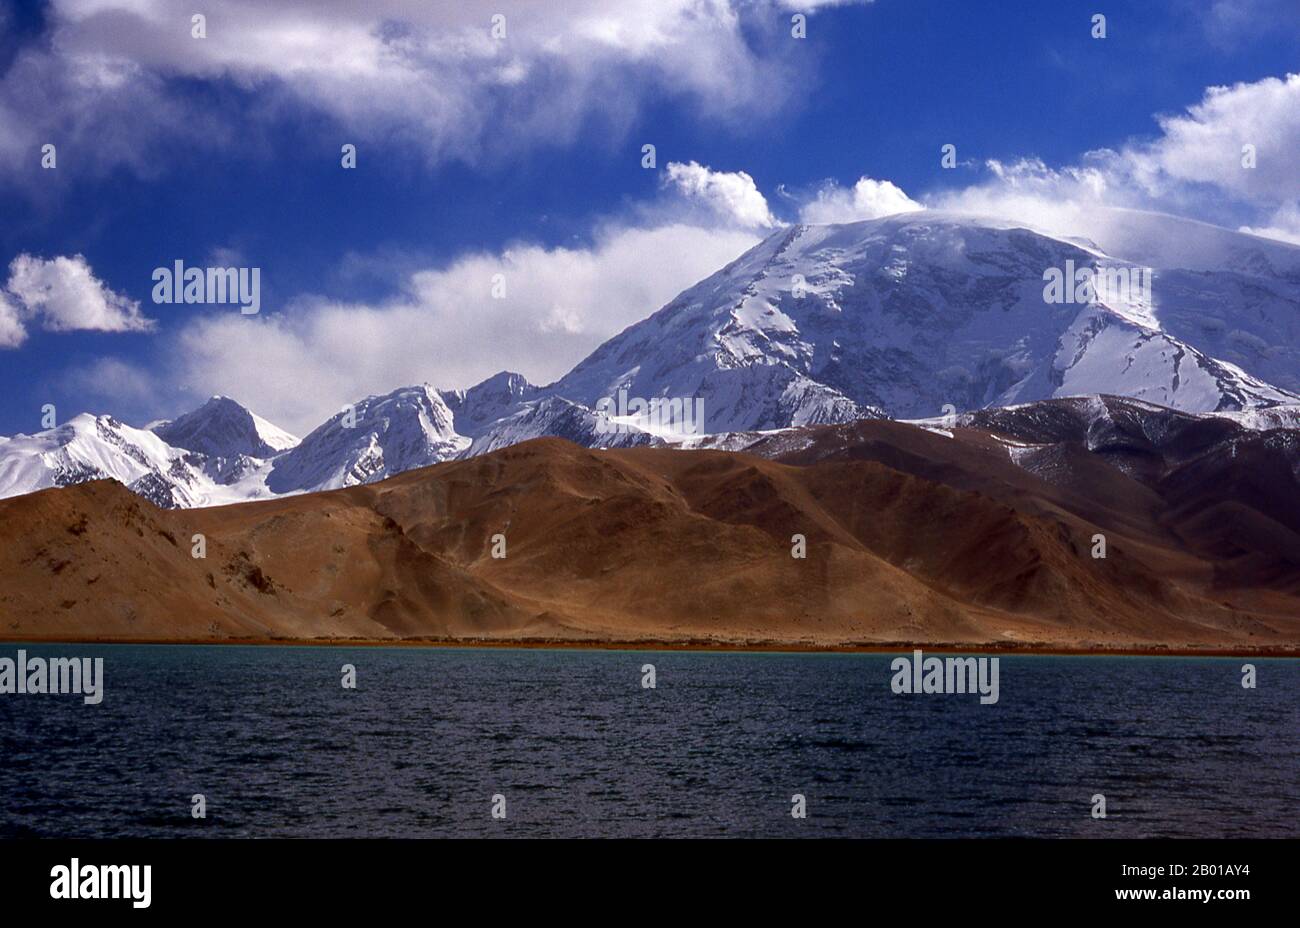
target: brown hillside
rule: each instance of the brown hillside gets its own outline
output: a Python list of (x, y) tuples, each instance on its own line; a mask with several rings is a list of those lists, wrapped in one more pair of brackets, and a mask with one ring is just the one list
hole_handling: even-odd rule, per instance
[[(650, 448), (598, 451), (549, 438), (404, 474), (377, 485), (207, 510), (163, 511), (107, 481), (0, 501), (0, 626), (7, 639), (455, 639), (770, 642), (828, 646), (877, 643), (1030, 644), (1057, 647), (1263, 647), (1300, 645), (1300, 606), (1293, 577), (1279, 575), (1278, 549), (1290, 532), (1248, 510), (1200, 527), (1188, 485), (1176, 483), (1172, 507), (1158, 491), (1087, 454), (1058, 486), (1009, 463), (1005, 449), (974, 428), (949, 439), (902, 423), (877, 422), (817, 431), (814, 445), (781, 461), (728, 452)], [(1091, 558), (1092, 535), (1107, 533), (1108, 558)], [(807, 558), (791, 558), (791, 535), (807, 537)], [(207, 558), (190, 556), (195, 532), (207, 536)], [(492, 535), (506, 537), (507, 557), (492, 558)], [(1247, 582), (1232, 585), (1235, 564)]]

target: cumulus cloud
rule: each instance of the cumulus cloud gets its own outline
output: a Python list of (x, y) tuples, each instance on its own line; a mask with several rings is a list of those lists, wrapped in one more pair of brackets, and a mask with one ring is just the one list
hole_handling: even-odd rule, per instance
[(38, 320), (45, 330), (55, 332), (85, 331), (128, 332), (152, 331), (156, 323), (140, 314), (139, 303), (113, 291), (94, 275), (82, 255), (45, 259), (22, 253), (11, 262), (7, 289), (14, 303), (0, 296), (0, 347), (15, 347), (25, 339), (25, 321)]
[[(177, 338), (174, 379), (193, 396), (230, 392), (279, 425), (304, 434), (341, 406), (363, 396), (421, 382), (448, 387), (467, 387), (502, 369), (516, 370), (538, 384), (557, 379), (606, 339), (654, 311), (682, 290), (729, 262), (758, 240), (752, 232), (667, 223), (653, 228), (609, 227), (599, 231), (591, 248), (557, 248), (521, 245), (497, 254), (468, 254), (444, 267), (411, 273), (400, 296), (377, 304), (342, 303), (321, 298), (300, 299), (277, 316), (215, 316), (195, 320)], [(504, 283), (504, 299), (493, 298), (494, 283)]]
[(744, 228), (769, 229), (779, 225), (762, 193), (758, 190), (752, 177), (748, 173), (715, 171), (692, 160), (688, 163), (668, 163), (664, 179), (665, 185), (679, 191), (685, 196), (706, 206), (713, 214), (727, 222)]
[[(1300, 190), (1300, 125), (1300, 74), (1290, 74), (1284, 79), (1269, 77), (1253, 83), (1208, 87), (1202, 100), (1182, 114), (1158, 118), (1163, 135), (1152, 144), (1129, 146), (1121, 151), (1119, 163), (1130, 171), (1135, 180), (1153, 194), (1161, 194), (1173, 183), (1207, 183), (1254, 203), (1276, 203), (1281, 193)], [(1243, 147), (1254, 147), (1255, 168), (1245, 166)]]
[(877, 180), (863, 176), (850, 188), (846, 189), (833, 182), (826, 183), (818, 192), (816, 199), (802, 205), (800, 218), (807, 223), (838, 223), (873, 219), (888, 215), (922, 210), (923, 206), (910, 198), (903, 190), (889, 180)]
[[(508, 154), (513, 146), (564, 145), (589, 122), (625, 131), (646, 96), (665, 95), (687, 101), (703, 114), (728, 118), (771, 115), (792, 96), (799, 60), (790, 42), (773, 40), (782, 0), (567, 0), (560, 4), (525, 0), (371, 0), (363, 5), (347, 0), (214, 0), (206, 5), (207, 38), (190, 37), (192, 5), (185, 0), (50, 0), (48, 40), (25, 48), (0, 84), (0, 152), (16, 157), (50, 136), (86, 143), (83, 161), (129, 165), (142, 173), (158, 169), (149, 141), (203, 140), (210, 147), (248, 137), (233, 128), (246, 116), (277, 119), (288, 106), (305, 106), (335, 120), (353, 139), (412, 146), (432, 159), (474, 161)], [(222, 96), (206, 96), (203, 110), (183, 106), (176, 80), (257, 93), (256, 103), (221, 106)], [(504, 35), (492, 33), (498, 13)]]
[[(1300, 74), (1281, 79), (1270, 77), (1256, 82), (1207, 88), (1201, 100), (1181, 113), (1156, 118), (1162, 133), (1153, 139), (1085, 153), (1076, 164), (1053, 168), (1033, 157), (1005, 163), (993, 159), (985, 163), (986, 179), (963, 189), (936, 194), (926, 201), (929, 206), (1019, 219), (1047, 229), (1079, 231), (1097, 207), (1122, 207), (1169, 212), (1292, 242), (1300, 229), (1294, 204), (1295, 191), (1300, 190), (1300, 116)], [(1253, 145), (1253, 162), (1242, 149)]]

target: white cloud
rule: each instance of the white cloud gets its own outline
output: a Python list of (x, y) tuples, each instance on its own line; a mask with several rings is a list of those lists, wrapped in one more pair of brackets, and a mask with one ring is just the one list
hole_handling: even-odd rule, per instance
[(801, 221), (811, 223), (838, 223), (874, 219), (884, 216), (921, 210), (923, 206), (910, 198), (903, 190), (889, 180), (877, 180), (863, 176), (848, 190), (832, 182), (825, 184), (818, 192), (816, 199), (803, 205), (800, 212)]
[[(347, 401), (422, 381), (445, 387), (467, 387), (502, 369), (514, 370), (541, 384), (558, 378), (606, 339), (650, 314), (682, 290), (718, 269), (758, 241), (752, 233), (671, 223), (651, 228), (607, 227), (598, 234), (593, 247), (578, 249), (521, 245), (497, 254), (469, 254), (440, 269), (412, 273), (402, 296), (373, 306), (304, 298), (276, 316), (213, 316), (194, 321), (179, 335), (174, 376), (181, 389), (197, 397), (219, 392), (236, 395), (260, 414), (303, 435)], [(495, 274), (504, 274), (506, 299), (492, 298)]]
[(18, 301), (21, 318), (39, 319), (44, 329), (55, 332), (81, 331), (140, 332), (153, 330), (155, 323), (140, 314), (139, 303), (111, 290), (93, 274), (83, 256), (59, 257), (47, 260), (22, 253), (11, 262), (7, 289)]
[[(1293, 204), (1300, 186), (1300, 78), (1300, 74), (1207, 89), (1201, 101), (1181, 113), (1157, 118), (1163, 134), (1154, 139), (1085, 153), (1077, 164), (1053, 169), (1035, 157), (1012, 162), (986, 161), (987, 179), (964, 189), (940, 193), (926, 199), (929, 206), (1017, 219), (1051, 230), (1080, 233), (1097, 207), (1122, 207), (1169, 212), (1292, 242), (1300, 227)], [(1255, 145), (1255, 168), (1243, 166), (1243, 145)]]
[(779, 223), (771, 212), (764, 196), (757, 188), (752, 177), (744, 172), (728, 172), (716, 171), (692, 161), (688, 163), (668, 163), (664, 180), (665, 185), (679, 191), (687, 197), (703, 204), (717, 216), (732, 224), (745, 228), (768, 229), (776, 227)]
[[(1120, 163), (1129, 170), (1136, 181), (1155, 196), (1164, 193), (1170, 185), (1184, 183), (1208, 183), (1251, 202), (1269, 204), (1300, 189), (1300, 74), (1290, 74), (1283, 80), (1272, 76), (1253, 83), (1208, 87), (1202, 101), (1188, 108), (1185, 114), (1158, 118), (1164, 136), (1150, 144), (1125, 147), (1120, 153)], [(1247, 144), (1255, 147), (1256, 168), (1243, 166), (1243, 147)]]
[[(756, 39), (776, 29), (783, 0), (566, 0), (561, 4), (526, 0), (372, 0), (364, 4), (341, 0), (212, 0), (205, 4), (207, 38), (190, 37), (191, 2), (182, 0), (51, 0), (49, 39), (25, 49), (0, 83), (0, 152), (18, 158), (49, 137), (86, 142), (83, 154), (148, 173), (160, 167), (148, 141), (202, 140), (209, 147), (248, 137), (233, 130), (247, 113), (191, 111), (166, 83), (173, 78), (223, 83), (258, 92), (252, 116), (275, 119), (288, 104), (309, 107), (335, 119), (352, 140), (413, 146), (433, 160), (495, 158), (518, 147), (567, 144), (589, 122), (624, 132), (646, 96), (682, 97), (704, 115), (727, 118), (773, 115), (794, 93), (793, 75), (803, 66), (791, 43)], [(505, 39), (492, 37), (492, 18), (505, 16)]]
[(1037, 158), (1026, 158), (1010, 163), (992, 160), (985, 163), (986, 179), (968, 187), (942, 192), (927, 198), (926, 205), (932, 208), (1021, 221), (1043, 230), (1067, 234), (1078, 234), (1080, 218), (1086, 213), (1103, 206), (1149, 206), (1147, 199), (1108, 175), (1105, 164), (1114, 153), (1088, 153), (1082, 165), (1053, 169)]
[(26, 339), (27, 335), (26, 329), (20, 317), (19, 308), (0, 290), (0, 349), (18, 348)]

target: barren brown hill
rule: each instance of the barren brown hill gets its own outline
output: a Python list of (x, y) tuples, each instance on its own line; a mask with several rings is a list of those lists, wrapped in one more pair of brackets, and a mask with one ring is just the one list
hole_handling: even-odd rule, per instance
[[(1060, 436), (1037, 443), (1033, 452), (1051, 456), (1055, 480), (1012, 462), (1006, 435), (992, 427), (936, 432), (897, 422), (866, 421), (809, 431), (779, 447), (754, 449), (777, 459), (733, 452), (652, 448), (590, 451), (557, 439), (543, 439), (345, 490), (204, 510), (162, 511), (113, 482), (97, 482), (0, 501), (0, 613), (4, 638), (133, 640), (430, 639), (755, 643), (825, 646), (920, 643), (1089, 648), (1213, 648), (1251, 650), (1300, 647), (1300, 609), (1289, 522), (1257, 499), (1265, 483), (1285, 478), (1247, 455), (1242, 467), (1263, 470), (1257, 479), (1218, 459), (1134, 470)], [(1107, 557), (1092, 558), (1093, 536), (1106, 535)], [(807, 537), (806, 558), (791, 557), (794, 535)], [(191, 556), (196, 533), (206, 537), (206, 558)], [(505, 536), (506, 557), (492, 557), (495, 535)]]

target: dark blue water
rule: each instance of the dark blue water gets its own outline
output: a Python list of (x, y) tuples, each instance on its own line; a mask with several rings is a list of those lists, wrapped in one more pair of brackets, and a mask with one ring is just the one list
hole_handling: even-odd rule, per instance
[[(105, 658), (105, 699), (94, 707), (73, 696), (0, 695), (0, 836), (223, 836), (764, 836), (1300, 836), (1300, 661), (1258, 660), (1259, 688), (1241, 688), (1241, 659), (1001, 657), (999, 703), (983, 707), (973, 695), (896, 696), (889, 688), (891, 656), (609, 651), (60, 645), (27, 648), (32, 654)], [(359, 689), (340, 687), (342, 664), (357, 666)], [(190, 817), (192, 794), (207, 797), (207, 820)], [(807, 796), (807, 819), (790, 817), (793, 793)], [(641, 688), (641, 665), (656, 665), (657, 689)], [(1108, 818), (1091, 818), (1091, 796), (1106, 795)], [(506, 820), (490, 817), (493, 794), (506, 796)]]

